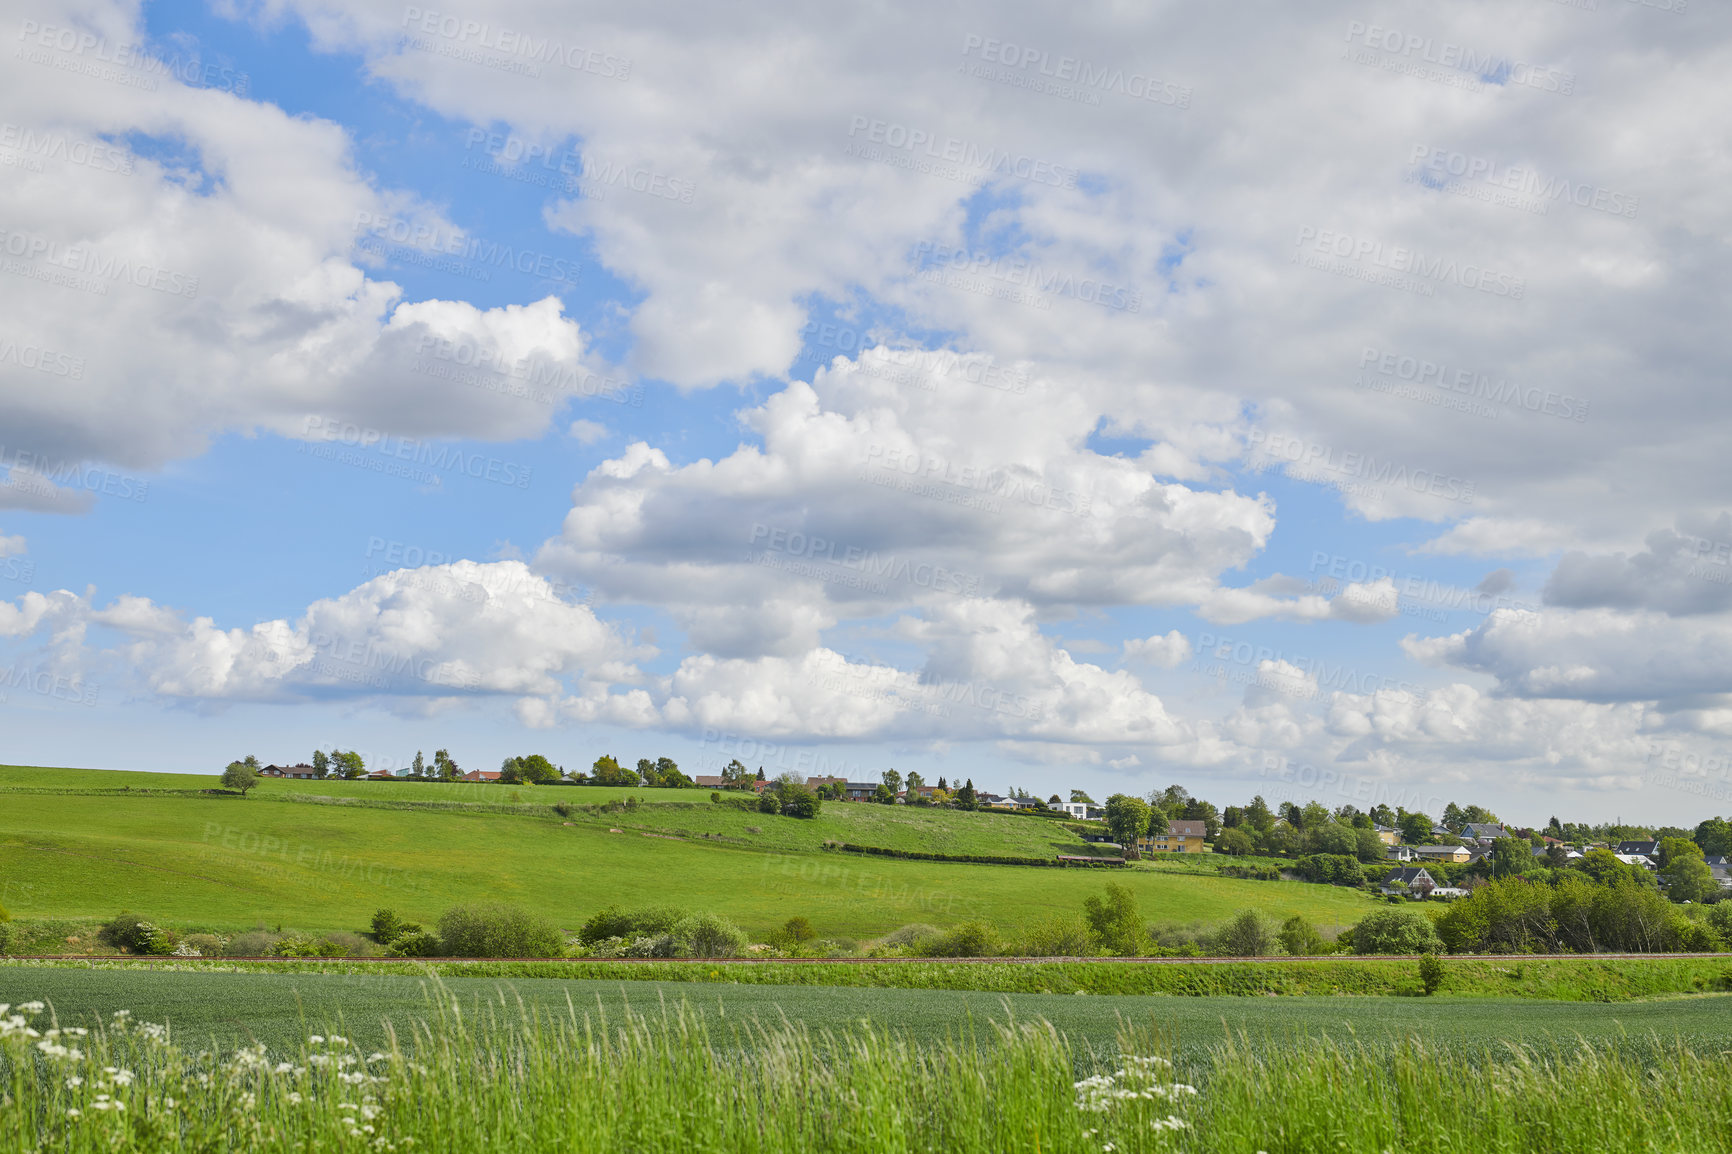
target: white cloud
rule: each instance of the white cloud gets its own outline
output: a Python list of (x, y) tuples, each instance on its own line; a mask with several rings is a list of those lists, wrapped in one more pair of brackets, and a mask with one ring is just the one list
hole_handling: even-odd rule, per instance
[(1124, 642), (1124, 658), (1127, 662), (1134, 661), (1146, 662), (1165, 669), (1174, 668), (1193, 657), (1193, 649), (1188, 638), (1175, 629), (1164, 635), (1155, 635), (1145, 639), (1132, 639)]
[(611, 435), (607, 427), (599, 422), (586, 419), (580, 419), (571, 423), (567, 431), (568, 436), (586, 446), (594, 444)]

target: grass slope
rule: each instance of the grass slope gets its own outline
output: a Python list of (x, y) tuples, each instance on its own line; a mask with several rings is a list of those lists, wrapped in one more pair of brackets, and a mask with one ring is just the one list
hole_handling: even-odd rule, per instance
[[(642, 1011), (682, 1000), (709, 1016), (839, 1026), (865, 1019), (928, 1042), (965, 1033), (971, 1024), (984, 1035), (987, 1020), (1045, 1018), (1080, 1044), (1108, 1047), (1123, 1022), (1151, 1027), (1181, 1050), (1219, 1041), (1230, 1031), (1259, 1043), (1352, 1033), (1366, 1042), (1418, 1034), (1434, 1043), (1471, 1044), (1507, 1041), (1602, 1041), (1651, 1033), (1696, 1044), (1723, 1044), (1732, 997), (1721, 995), (1616, 1006), (1509, 999), (1149, 997), (729, 985), (695, 986), (684, 983), (442, 977), (437, 982), (470, 1012), (485, 1003), (501, 1004), (514, 1015), (518, 1000), (563, 1011), (568, 998), (580, 1010), (602, 1008), (613, 1018), (627, 1005)], [(238, 973), (0, 966), (0, 1003), (47, 999), (63, 1024), (87, 1024), (127, 1008), (139, 1019), (171, 1023), (184, 1043), (196, 1046), (213, 1036), (224, 1048), (257, 1039), (277, 1048), (293, 1045), (311, 1031), (336, 1028), (368, 1047), (382, 1043), (386, 1018), (400, 1029), (426, 1014), (429, 979), (408, 974)]]
[[(867, 938), (916, 920), (943, 925), (978, 916), (1008, 927), (1052, 913), (1073, 913), (1109, 879), (1088, 871), (867, 859), (815, 850), (826, 832), (798, 819), (740, 814), (741, 823), (808, 839), (809, 852), (787, 852), (767, 835), (763, 847), (716, 840), (674, 840), (588, 819), (568, 825), (547, 809), (532, 817), (480, 807), (451, 810), (296, 804), (269, 800), (275, 787), (308, 783), (272, 782), (248, 799), (200, 794), (35, 793), (17, 789), (25, 780), (76, 783), (102, 771), (8, 769), (0, 775), (0, 900), (18, 917), (100, 918), (125, 908), (171, 925), (232, 931), (262, 924), (315, 931), (364, 928), (374, 908), (391, 905), (413, 919), (430, 920), (453, 902), (504, 900), (543, 912), (571, 930), (603, 905), (678, 904), (722, 913), (757, 935), (800, 913), (824, 935)], [(1352, 923), (1369, 907), (1363, 895), (1331, 887), (1186, 876), (1151, 870), (1112, 874), (1134, 890), (1148, 919), (1214, 920), (1253, 905), (1279, 918), (1301, 912), (1324, 928)], [(1053, 827), (1026, 819), (834, 803), (823, 812), (837, 822), (876, 822), (879, 836), (918, 839), (921, 822), (973, 832), (993, 820), (1049, 836)], [(341, 790), (414, 792), (415, 787), (359, 782), (315, 783), (341, 797)], [(545, 787), (523, 793), (560, 800), (604, 791)], [(669, 809), (665, 828), (681, 828), (709, 810)], [(641, 817), (659, 807), (647, 803), (626, 817)]]

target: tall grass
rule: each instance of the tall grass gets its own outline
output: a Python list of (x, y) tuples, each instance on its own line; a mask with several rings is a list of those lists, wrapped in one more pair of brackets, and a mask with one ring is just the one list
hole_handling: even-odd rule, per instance
[(1172, 1070), (1159, 1037), (1127, 1026), (1114, 1055), (1082, 1054), (1047, 1022), (994, 1022), (943, 1042), (921, 1044), (866, 1021), (817, 1032), (785, 1022), (729, 1021), (676, 1002), (649, 1013), (535, 1012), (505, 997), (468, 1014), (435, 985), (425, 1019), (377, 1053), (363, 1054), (339, 1035), (313, 1033), (292, 1053), (272, 1054), (260, 1046), (214, 1055), (119, 1014), (110, 1025), (81, 1034), (55, 1027), (50, 1007), (0, 1010), (0, 1147), (8, 1151), (569, 1150), (646, 1151), (1266, 1151), (1369, 1150), (1579, 1151), (1617, 1142), (1619, 1150), (1732, 1150), (1732, 1070), (1720, 1055), (1700, 1056), (1680, 1047), (1453, 1052), (1411, 1042), (1391, 1047), (1316, 1041), (1269, 1049), (1229, 1038), (1180, 1071)]

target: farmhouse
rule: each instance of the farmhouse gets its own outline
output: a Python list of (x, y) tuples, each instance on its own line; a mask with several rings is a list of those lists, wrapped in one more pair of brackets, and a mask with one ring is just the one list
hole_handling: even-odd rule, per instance
[(1459, 845), (1410, 846), (1415, 859), (1425, 861), (1439, 861), (1460, 864), (1464, 864), (1471, 860), (1472, 852), (1468, 847)]
[(1424, 867), (1410, 867), (1393, 870), (1385, 879), (1381, 889), (1383, 893), (1390, 894), (1402, 892), (1397, 886), (1397, 882), (1408, 891), (1424, 899), (1437, 887), (1435, 881)]
[(311, 765), (303, 763), (292, 766), (286, 766), (268, 765), (260, 770), (260, 776), (283, 778), (302, 778), (311, 779), (316, 777), (315, 771)]
[(484, 770), (476, 769), (462, 774), (459, 780), (467, 782), (497, 782), (501, 776), (501, 771)]
[(1467, 823), (1464, 827), (1460, 836), (1465, 839), (1476, 841), (1483, 847), (1489, 847), (1493, 841), (1510, 836), (1502, 826), (1491, 823)]
[(1615, 848), (1614, 852), (1619, 855), (1635, 855), (1645, 857), (1652, 857), (1658, 854), (1658, 842), (1653, 840), (1645, 841), (1627, 841), (1619, 842)]
[(1171, 820), (1167, 832), (1156, 834), (1144, 834), (1137, 839), (1137, 848), (1144, 852), (1199, 853), (1203, 851), (1206, 826), (1202, 820)]

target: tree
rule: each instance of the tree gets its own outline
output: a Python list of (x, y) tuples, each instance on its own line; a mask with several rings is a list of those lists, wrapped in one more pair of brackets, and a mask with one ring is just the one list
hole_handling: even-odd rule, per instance
[(1368, 827), (1354, 830), (1356, 844), (1355, 853), (1361, 862), (1372, 863), (1384, 860), (1387, 855), (1385, 845), (1375, 830)]
[(1328, 944), (1309, 921), (1301, 915), (1294, 914), (1283, 923), (1276, 939), (1284, 952), (1290, 956), (1313, 956), (1328, 952)]
[(1300, 828), (1305, 831), (1310, 831), (1323, 828), (1333, 823), (1333, 816), (1327, 808), (1315, 800), (1306, 804), (1301, 810)]
[(1170, 829), (1170, 820), (1166, 812), (1158, 807), (1150, 807), (1147, 833), (1151, 836), (1156, 836), (1168, 833)]
[(366, 775), (364, 760), (360, 754), (352, 750), (344, 752), (332, 751), (331, 768), (346, 779), (359, 779)]
[(817, 795), (792, 773), (784, 773), (773, 783), (767, 785), (760, 795), (760, 810), (769, 813), (779, 813), (796, 818), (813, 818), (820, 812), (821, 803)]
[[(1097, 947), (1106, 953), (1121, 956), (1135, 956), (1140, 954), (1146, 931), (1141, 922), (1134, 895), (1128, 888), (1114, 883), (1108, 883), (1104, 897), (1090, 896), (1084, 901), (1084, 916)], [(1146, 806), (1139, 798), (1129, 798), (1134, 802)]]
[(1533, 866), (1532, 847), (1524, 840), (1511, 837), (1494, 839), (1491, 850), (1491, 869), (1493, 878), (1508, 877), (1519, 873)]
[(645, 784), (653, 786), (659, 784), (659, 777), (656, 772), (654, 763), (649, 758), (639, 758), (636, 767), (636, 771)]
[(1356, 830), (1332, 821), (1325, 821), (1320, 825), (1306, 828), (1301, 841), (1311, 853), (1355, 856), (1360, 846)]
[(519, 759), (515, 757), (507, 757), (502, 760), (499, 779), (502, 784), (518, 784), (522, 782), (523, 778), (519, 770)]
[(1224, 829), (1214, 842), (1215, 851), (1231, 855), (1240, 856), (1252, 854), (1256, 847), (1251, 836), (1241, 828)]
[(1416, 954), (1439, 951), (1444, 946), (1430, 919), (1416, 909), (1402, 906), (1391, 906), (1373, 911), (1351, 929), (1353, 951), (1357, 954)]
[(871, 799), (875, 803), (889, 805), (895, 804), (896, 795), (887, 783), (881, 781), (874, 790)]
[(1115, 794), (1110, 797), (1105, 806), (1104, 820), (1115, 840), (1129, 848), (1134, 848), (1138, 837), (1149, 828), (1151, 809), (1142, 799), (1123, 794)]
[(1303, 810), (1295, 802), (1285, 802), (1279, 806), (1279, 818), (1295, 830), (1302, 830), (1304, 823)]
[(1220, 928), (1214, 936), (1213, 945), (1214, 951), (1221, 956), (1250, 957), (1265, 956), (1271, 952), (1275, 938), (1265, 918), (1255, 909), (1247, 909), (1242, 911)]
[(1431, 844), (1433, 840), (1431, 832), (1433, 825), (1432, 820), (1425, 813), (1403, 813), (1400, 819), (1401, 840), (1408, 845), (1422, 845)]
[(593, 784), (607, 786), (628, 786), (640, 784), (637, 773), (620, 765), (616, 758), (611, 755), (604, 755), (596, 760), (592, 765), (591, 780)]
[(1223, 828), (1219, 812), (1213, 804), (1201, 799), (1194, 798), (1187, 802), (1179, 816), (1184, 820), (1204, 822), (1204, 840), (1213, 842)]
[(978, 806), (978, 795), (970, 777), (956, 793), (956, 802), (959, 807), (965, 810), (975, 810)]
[(1732, 824), (1722, 817), (1715, 817), (1702, 821), (1697, 827), (1692, 837), (1705, 855), (1724, 856), (1732, 853)]
[(422, 751), (418, 750), (411, 764), (411, 776), (417, 779), (424, 778), (426, 771)]
[(1445, 975), (1445, 968), (1435, 953), (1427, 952), (1421, 957), (1419, 965), (1419, 975), (1425, 996), (1431, 996), (1442, 986)]
[(1369, 813), (1374, 823), (1388, 828), (1397, 825), (1396, 815), (1386, 803), (1373, 806)]
[(249, 765), (244, 759), (231, 762), (221, 774), (221, 783), (224, 788), (239, 791), (244, 798), (248, 792), (258, 784), (258, 771), (255, 765)]
[(1266, 832), (1274, 826), (1274, 815), (1262, 797), (1258, 794), (1245, 809), (1245, 822), (1260, 833)]
[(1452, 802), (1445, 807), (1441, 824), (1458, 835), (1465, 824), (1461, 809), (1456, 803)]
[(1667, 838), (1660, 842), (1660, 851), (1665, 863), (1659, 870), (1659, 876), (1666, 883), (1667, 895), (1674, 903), (1700, 902), (1705, 898), (1718, 892), (1719, 886), (1710, 869), (1705, 862), (1702, 850), (1695, 842), (1681, 838)]
[(1245, 825), (1245, 810), (1241, 807), (1228, 805), (1222, 813), (1222, 823), (1224, 828), (1235, 829)]
[(1554, 814), (1550, 819), (1547, 828), (1548, 835), (1555, 839), (1564, 840), (1564, 830), (1557, 817)]
[(523, 779), (531, 784), (547, 784), (557, 782), (560, 777), (559, 771), (544, 755), (532, 754), (517, 759), (519, 772)]
[(919, 792), (925, 785), (924, 777), (916, 771), (910, 771), (904, 779), (903, 785), (908, 803), (916, 804), (920, 801)]
[(1097, 804), (1094, 800), (1086, 791), (1074, 788), (1070, 790), (1070, 803), (1077, 804), (1095, 805)]
[(728, 789), (743, 789), (750, 788), (748, 784), (752, 779), (749, 770), (737, 758), (730, 761), (722, 770), (723, 788)]
[(882, 781), (893, 796), (901, 792), (903, 779), (901, 774), (892, 768), (885, 771), (882, 775)]
[(330, 767), (330, 760), (327, 754), (321, 750), (316, 750), (312, 756), (312, 765), (315, 777), (322, 779), (328, 775)]
[(462, 776), (462, 772), (458, 765), (445, 749), (437, 749), (434, 756), (434, 765), (435, 775), (442, 781), (458, 781)]

